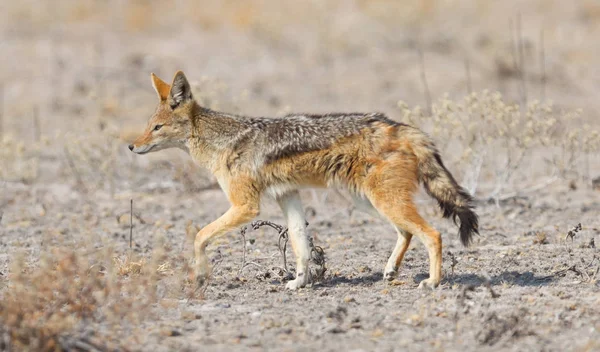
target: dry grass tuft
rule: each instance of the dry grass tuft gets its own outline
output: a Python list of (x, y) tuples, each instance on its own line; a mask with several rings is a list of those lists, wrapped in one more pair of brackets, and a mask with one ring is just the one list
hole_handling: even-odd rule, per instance
[(12, 263), (6, 286), (0, 297), (0, 349), (29, 350), (100, 350), (113, 349), (122, 344), (128, 326), (133, 326), (153, 314), (150, 305), (159, 301), (156, 292), (158, 283), (161, 277), (171, 276), (174, 272), (171, 263), (164, 261), (164, 253), (157, 253), (149, 260), (129, 254), (114, 256), (110, 250), (97, 250), (83, 254), (64, 245), (64, 248), (54, 248), (43, 254), (39, 264), (27, 265), (24, 256), (17, 256)]
[(166, 261), (158, 265), (154, 268), (150, 268), (145, 258), (141, 257), (137, 259), (131, 252), (123, 256), (117, 256), (113, 258), (113, 264), (117, 274), (124, 277), (137, 276), (145, 274), (150, 274), (149, 270), (153, 270), (160, 275), (168, 275), (173, 273), (172, 265), (170, 262)]
[(137, 261), (132, 258), (132, 255), (127, 255), (123, 257), (114, 257), (113, 260), (114, 265), (117, 271), (117, 274), (121, 276), (125, 276), (140, 275), (144, 266), (146, 263), (145, 259), (141, 258)]
[(548, 234), (544, 231), (536, 231), (535, 233), (535, 237), (533, 241), (533, 244), (537, 244), (542, 245), (549, 244), (548, 238)]

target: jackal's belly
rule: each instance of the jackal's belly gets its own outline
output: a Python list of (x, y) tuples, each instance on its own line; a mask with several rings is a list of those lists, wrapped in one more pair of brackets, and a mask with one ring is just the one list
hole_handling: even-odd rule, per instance
[(361, 183), (368, 169), (368, 162), (357, 157), (355, 153), (333, 153), (329, 151), (317, 151), (285, 160), (280, 160), (264, 169), (266, 182), (265, 192), (270, 196), (277, 197), (294, 190), (305, 188), (314, 188), (333, 187), (342, 189), (355, 190), (357, 185)]
[[(271, 174), (272, 177), (267, 177), (265, 192), (269, 197), (277, 198), (287, 193), (301, 189), (308, 188), (321, 188), (326, 187), (329, 185), (326, 179), (325, 175), (319, 173), (314, 170), (308, 170), (297, 168), (289, 169), (289, 172), (281, 172), (278, 174)], [(278, 171), (282, 171), (280, 168)]]

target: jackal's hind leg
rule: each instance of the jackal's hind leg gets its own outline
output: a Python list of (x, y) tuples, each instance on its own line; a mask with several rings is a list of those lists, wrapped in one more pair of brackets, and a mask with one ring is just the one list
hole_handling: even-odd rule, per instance
[[(422, 281), (419, 286), (421, 288), (434, 288), (438, 286), (441, 280), (442, 250), (442, 241), (440, 233), (430, 226), (418, 213), (411, 197), (398, 191), (395, 195), (392, 190), (378, 189), (370, 195), (370, 199), (379, 212), (383, 215), (395, 226), (399, 229), (415, 236), (424, 244), (428, 252), (430, 264), (429, 278)], [(405, 242), (397, 243), (395, 251), (398, 250), (396, 257), (393, 252), (394, 260), (387, 261), (389, 266), (392, 261), (391, 269), (394, 269), (395, 263), (401, 261), (404, 247), (408, 247), (409, 238), (405, 238)]]
[(409, 246), (413, 235), (404, 230), (395, 227), (398, 234), (398, 238), (394, 249), (388, 260), (383, 273), (384, 280), (392, 281), (397, 277), (398, 269)]
[(310, 247), (306, 227), (306, 222), (305, 215), (299, 195), (297, 191), (293, 191), (285, 194), (277, 199), (287, 221), (289, 237), (291, 241), (292, 248), (296, 257), (296, 278), (286, 284), (286, 288), (293, 290), (306, 286), (309, 282), (309, 277), (310, 273), (308, 265), (310, 257)]
[[(388, 260), (388, 261), (384, 269), (383, 276), (385, 280), (391, 281), (396, 278), (399, 266), (409, 246), (412, 236), (410, 233), (395, 226), (396, 230), (398, 234), (398, 238), (394, 249)], [(356, 194), (351, 194), (354, 204), (357, 209), (373, 216), (380, 219), (382, 216), (369, 200), (364, 196)]]

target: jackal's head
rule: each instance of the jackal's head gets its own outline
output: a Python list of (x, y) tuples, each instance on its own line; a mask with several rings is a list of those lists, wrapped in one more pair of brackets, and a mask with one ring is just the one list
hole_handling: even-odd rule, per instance
[(178, 71), (174, 77), (172, 85), (167, 84), (155, 75), (151, 73), (152, 84), (159, 98), (159, 103), (145, 130), (133, 143), (129, 145), (129, 149), (135, 153), (140, 154), (144, 154), (168, 148), (176, 147), (186, 149), (186, 143), (191, 133), (191, 129), (192, 123), (191, 119), (195, 103), (192, 95), (190, 86), (183, 72)]

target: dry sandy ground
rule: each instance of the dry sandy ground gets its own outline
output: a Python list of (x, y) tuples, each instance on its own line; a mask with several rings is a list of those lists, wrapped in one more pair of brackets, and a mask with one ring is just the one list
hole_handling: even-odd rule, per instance
[[(349, 210), (348, 205), (332, 194), (325, 201), (314, 203), (309, 192), (303, 196), (314, 210), (309, 218), (311, 235), (326, 254), (326, 277), (311, 287), (294, 292), (286, 291), (276, 268), (282, 265), (275, 231), (262, 228), (247, 234), (247, 261), (258, 264), (248, 266), (240, 273), (242, 250), (241, 236), (232, 235), (210, 246), (211, 257), (219, 263), (202, 300), (173, 296), (169, 275), (160, 281), (157, 291), (161, 300), (139, 326), (122, 326), (129, 338), (118, 342), (134, 350), (196, 350), (206, 348), (213, 350), (249, 349), (294, 350), (481, 350), (591, 350), (599, 348), (600, 300), (598, 282), (590, 278), (600, 269), (598, 250), (591, 244), (600, 232), (598, 195), (587, 191), (572, 191), (559, 186), (542, 196), (522, 198), (500, 206), (482, 204), (478, 206), (482, 234), (468, 250), (460, 246), (453, 224), (425, 209), (434, 225), (444, 233), (444, 281), (440, 288), (432, 292), (419, 290), (416, 284), (427, 276), (428, 265), (425, 249), (415, 241), (408, 253), (397, 280), (391, 284), (382, 281), (382, 269), (395, 241), (393, 229), (382, 221)], [(76, 242), (83, 229), (90, 229), (98, 246), (108, 241), (123, 253), (128, 245), (128, 232), (114, 220), (128, 209), (128, 199), (117, 200), (101, 193), (86, 197), (56, 184), (31, 190), (10, 188), (7, 197), (13, 200), (3, 217), (2, 270), (5, 274), (10, 252), (24, 249), (35, 259), (49, 234), (61, 233), (66, 244)], [(136, 224), (134, 231), (136, 252), (148, 256), (159, 242), (175, 256), (180, 250), (186, 253), (185, 224), (189, 219), (204, 225), (228, 207), (219, 190), (190, 194), (164, 189), (135, 197), (135, 209), (147, 224)], [(267, 203), (261, 217), (281, 223), (283, 219), (272, 204)], [(564, 234), (578, 221), (586, 226), (573, 240), (564, 240)], [(95, 324), (87, 327), (101, 336), (107, 327)], [(547, 243), (540, 244), (536, 231), (547, 233)], [(42, 206), (46, 210), (43, 217), (35, 215)], [(423, 208), (432, 210), (431, 204), (424, 203)]]
[[(243, 247), (240, 235), (232, 234), (208, 247), (217, 268), (202, 298), (190, 298), (178, 291), (178, 278), (186, 275), (179, 259), (191, 256), (185, 233), (188, 222), (204, 226), (228, 208), (221, 190), (201, 188), (212, 183), (209, 176), (186, 163), (186, 157), (177, 151), (139, 157), (126, 151), (126, 140), (142, 128), (155, 103), (148, 76), (151, 70), (168, 79), (176, 69), (185, 69), (203, 103), (230, 111), (254, 115), (280, 115), (290, 111), (379, 110), (398, 120), (398, 99), (413, 105), (425, 102), (417, 47), (424, 51), (429, 89), (434, 100), (447, 91), (454, 100), (468, 91), (465, 61), (469, 63), (472, 90), (501, 90), (509, 100), (522, 100), (521, 80), (512, 66), (510, 30), (521, 12), (528, 100), (544, 96), (554, 100), (560, 109), (585, 109), (580, 122), (599, 127), (598, 74), (600, 7), (593, 1), (568, 2), (520, 1), (491, 2), (451, 1), (394, 2), (334, 1), (331, 5), (258, 2), (250, 7), (179, 1), (180, 11), (113, 0), (109, 5), (61, 0), (58, 5), (3, 3), (1, 70), (3, 103), (0, 205), (0, 294), (9, 287), (9, 267), (16, 253), (24, 253), (33, 268), (48, 245), (74, 246), (84, 241), (93, 247), (114, 246), (117, 254), (127, 253), (129, 229), (116, 219), (128, 213), (130, 198), (143, 223), (136, 219), (134, 230), (135, 254), (147, 258), (157, 247), (165, 247), (175, 271), (161, 278), (156, 288), (160, 302), (151, 306), (138, 324), (126, 323), (116, 328), (99, 321), (80, 328), (132, 350), (427, 350), (588, 351), (600, 349), (600, 251), (600, 193), (591, 188), (589, 176), (600, 171), (594, 162), (583, 177), (562, 177), (547, 187), (496, 204), (478, 201), (482, 234), (468, 250), (460, 246), (453, 223), (441, 219), (432, 202), (419, 195), (421, 212), (444, 234), (444, 282), (435, 292), (417, 290), (418, 282), (427, 276), (428, 261), (423, 245), (414, 240), (395, 283), (382, 282), (382, 269), (395, 242), (395, 233), (385, 222), (351, 210), (349, 202), (335, 192), (304, 193), (312, 237), (326, 253), (326, 276), (311, 287), (288, 293), (276, 268), (282, 265), (275, 231), (264, 228), (246, 234), (247, 261), (254, 262), (240, 271)], [(522, 183), (527, 186), (541, 183), (550, 175), (530, 168), (518, 169), (506, 192)], [(273, 203), (266, 202), (260, 218), (283, 224), (283, 218)], [(540, 31), (544, 29), (546, 84), (541, 84)], [(484, 169), (481, 178), (481, 199), (492, 186)], [(451, 162), (451, 170), (463, 178), (465, 166)], [(579, 222), (583, 227), (572, 239), (564, 237)], [(553, 153), (542, 150), (539, 161)], [(289, 249), (287, 262), (294, 263)]]

